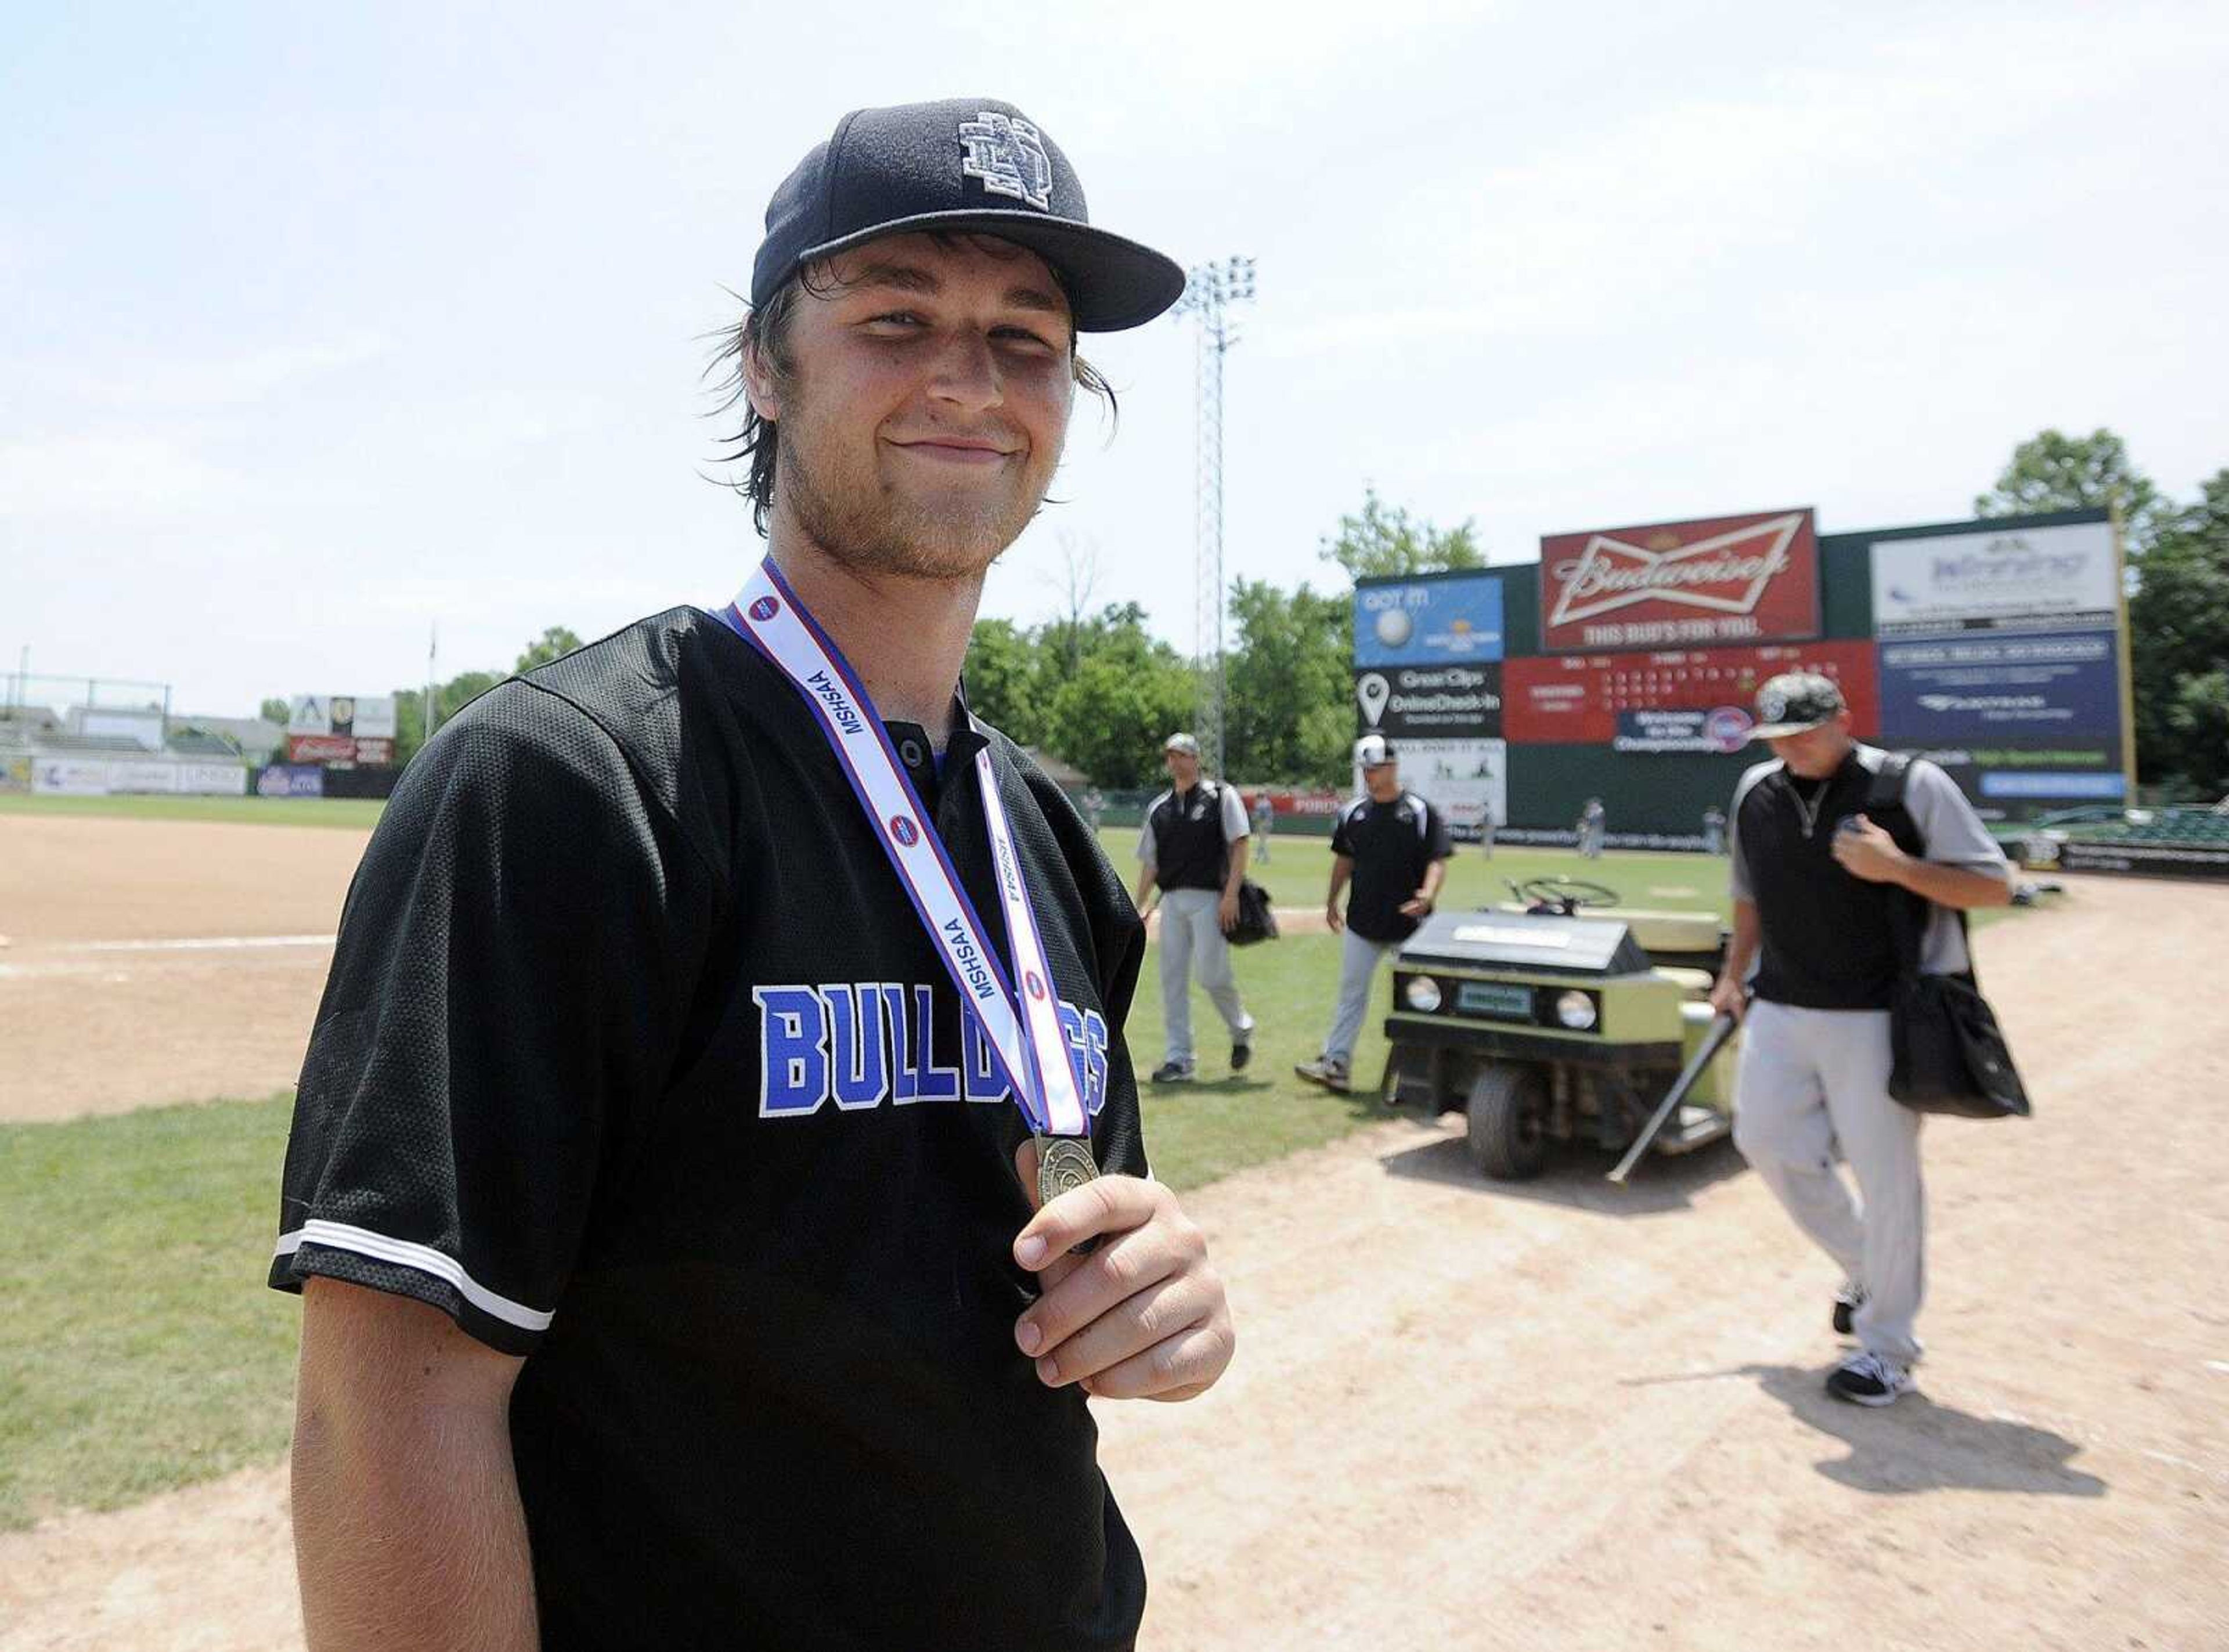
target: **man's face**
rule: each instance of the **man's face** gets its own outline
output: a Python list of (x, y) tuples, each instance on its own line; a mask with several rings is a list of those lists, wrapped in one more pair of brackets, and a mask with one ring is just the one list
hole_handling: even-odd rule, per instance
[(775, 511), (837, 559), (863, 569), (942, 579), (980, 575), (1023, 530), (1038, 508), (1061, 455), (1074, 391), (1070, 312), (1048, 267), (1032, 253), (986, 237), (896, 235), (842, 254), (800, 299), (787, 334), (791, 374), (780, 380), (761, 361), (749, 376), (753, 405), (780, 428)]
[(1852, 745), (1847, 710), (1844, 710), (1828, 722), (1799, 733), (1770, 740), (1766, 742), (1776, 756), (1784, 762), (1789, 771), (1801, 777), (1816, 779), (1831, 775), (1839, 768)]
[(1365, 788), (1374, 801), (1390, 801), (1398, 795), (1399, 791), (1397, 762), (1391, 762), (1364, 768)]
[(1196, 755), (1175, 749), (1166, 749), (1165, 753), (1165, 762), (1167, 771), (1179, 788), (1188, 788), (1197, 781), (1199, 768), (1199, 759)]

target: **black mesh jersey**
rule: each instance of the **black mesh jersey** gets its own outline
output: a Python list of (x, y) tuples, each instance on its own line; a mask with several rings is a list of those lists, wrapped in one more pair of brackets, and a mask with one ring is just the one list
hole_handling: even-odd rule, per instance
[[(1044, 1389), (1011, 1333), (1033, 1289), (1009, 1248), (1031, 1211), (1012, 1164), (1025, 1128), (810, 712), (785, 678), (714, 617), (677, 608), (490, 691), (440, 733), (409, 767), (356, 876), (299, 1089), (271, 1283), (286, 1290), (318, 1274), (426, 1300), (523, 1364), (510, 1417), (547, 1648), (1127, 1648), (1145, 1597), (1141, 1561), (1095, 1463), (1095, 1430), (1080, 1391)], [(941, 787), (917, 729), (893, 731), (991, 939), (1007, 957), (973, 756), (987, 745), (1031, 887), (1102, 1167), (1146, 1173), (1134, 1077), (1120, 1033), (1143, 953), (1142, 928), (1119, 880), (1068, 800), (1003, 736), (973, 722), (954, 730)]]
[(1420, 890), (1431, 862), (1449, 858), (1453, 850), (1444, 817), (1423, 798), (1404, 792), (1390, 803), (1380, 803), (1365, 794), (1347, 805), (1339, 818), (1332, 842), (1333, 853), (1354, 861), (1346, 922), (1359, 937), (1382, 943), (1401, 942), (1416, 931), (1419, 922), (1397, 910)]

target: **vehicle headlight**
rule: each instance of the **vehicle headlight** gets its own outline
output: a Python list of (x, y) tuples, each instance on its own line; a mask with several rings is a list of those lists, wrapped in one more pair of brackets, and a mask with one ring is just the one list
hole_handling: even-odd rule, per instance
[(1583, 1031), (1593, 1027), (1598, 1019), (1595, 1002), (1590, 995), (1581, 990), (1566, 990), (1557, 998), (1555, 1008), (1558, 1019), (1566, 1028)]
[(1410, 1007), (1416, 1012), (1428, 1013), (1437, 1011), (1442, 1000), (1442, 992), (1436, 980), (1428, 975), (1417, 975), (1410, 978), (1405, 986), (1404, 996)]

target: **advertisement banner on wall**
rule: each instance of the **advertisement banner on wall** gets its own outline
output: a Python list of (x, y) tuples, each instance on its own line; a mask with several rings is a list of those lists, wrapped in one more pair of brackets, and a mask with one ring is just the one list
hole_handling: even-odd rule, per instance
[(247, 789), (247, 768), (238, 762), (196, 762), (163, 759), (34, 757), (31, 761), (31, 790), (42, 794), (85, 796), (138, 794), (241, 795)]
[(392, 696), (357, 696), (338, 694), (298, 696), (291, 703), (287, 731), (290, 736), (346, 736), (392, 740), (397, 733), (395, 702)]
[(2120, 736), (2120, 682), (2115, 633), (2105, 631), (2038, 634), (2003, 632), (1881, 643), (1879, 678), (1882, 734), (1892, 741), (1941, 744), (2013, 741), (2093, 742), (2117, 753)]
[(1873, 542), (1870, 549), (1875, 633), (1883, 639), (1995, 630), (2097, 630), (2113, 627), (2117, 611), (2118, 580), (2110, 524), (2101, 522), (2007, 530), (1984, 530)]
[[(1832, 640), (1796, 645), (1639, 653), (1512, 659), (1503, 665), (1503, 732), (1512, 742), (1600, 744), (1651, 738), (1638, 723), (1620, 721), (1633, 713), (1682, 712), (1702, 714), (1695, 731), (1721, 743), (1739, 731), (1744, 740), (1757, 690), (1768, 678), (1802, 669), (1836, 680), (1851, 708), (1853, 733), (1870, 739), (1880, 728), (1873, 644), (1863, 641)], [(1694, 750), (1731, 749), (1722, 744), (1676, 748)], [(1661, 737), (1676, 738), (1679, 731), (1663, 725)]]
[(1745, 748), (1755, 720), (1747, 710), (1734, 706), (1722, 706), (1706, 710), (1628, 710), (1616, 713), (1616, 731), (1611, 741), (1612, 749), (1621, 753), (1664, 755), (1729, 754)]
[[(1506, 744), (1502, 740), (1429, 738), (1399, 742), (1400, 781), (1404, 787), (1429, 800), (1447, 819), (1451, 836), (1460, 841), (1478, 841), (1488, 817), (1498, 826), (1507, 821)], [(1362, 788), (1359, 770), (1355, 783), (1358, 795)]]
[(319, 797), (324, 794), (323, 783), (324, 771), (321, 767), (296, 765), (271, 765), (261, 770), (257, 778), (255, 789), (259, 795), (266, 797)]
[(1540, 562), (1541, 646), (1544, 650), (1622, 650), (1808, 639), (1820, 632), (1819, 561), (1813, 511), (1805, 509), (1544, 537)]
[(1400, 741), (1423, 737), (1472, 738), (1498, 736), (1502, 733), (1502, 665), (1488, 664), (1471, 666), (1397, 667), (1358, 672), (1354, 682), (1359, 733), (1378, 732)]
[(2136, 844), (2110, 840), (2092, 841), (2072, 839), (2059, 842), (2033, 839), (2025, 846), (2023, 861), (2033, 871), (2110, 873), (2229, 881), (2229, 849), (2194, 845)]
[(286, 757), (290, 763), (349, 762), (356, 760), (358, 742), (351, 736), (324, 734), (290, 734), (286, 741)]
[(1355, 592), (1353, 612), (1353, 664), (1359, 668), (1498, 661), (1504, 653), (1504, 617), (1501, 577), (1496, 574), (1484, 573), (1362, 586)]
[(2124, 802), (2127, 798), (2127, 784), (2117, 744), (2078, 743), (2064, 746), (1970, 744), (1926, 747), (1898, 741), (1885, 742), (1934, 762), (1948, 773), (1986, 821), (2018, 820), (2077, 805)]

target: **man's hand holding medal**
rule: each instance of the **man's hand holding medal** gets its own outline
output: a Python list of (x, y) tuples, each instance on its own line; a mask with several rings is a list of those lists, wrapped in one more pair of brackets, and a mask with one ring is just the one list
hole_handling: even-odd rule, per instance
[[(1210, 1387), (1228, 1366), (1235, 1350), (1235, 1336), (1221, 1281), (1209, 1261), (1204, 1237), (1163, 1184), (1132, 1177), (1100, 1175), (1044, 1201), (1013, 1243), (1015, 1261), (1038, 1276), (1042, 1295), (1016, 1322), (1016, 1342), (1050, 1387), (1077, 1384), (1095, 1398), (1186, 1400)], [(1017, 1152), (1017, 1170), (1025, 1189), (1040, 1188), (1038, 1144), (1031, 1139)]]

